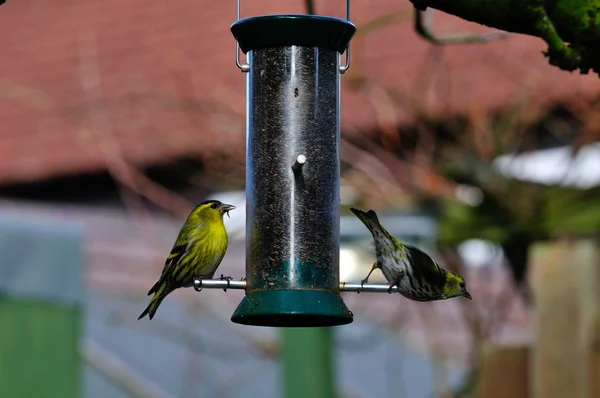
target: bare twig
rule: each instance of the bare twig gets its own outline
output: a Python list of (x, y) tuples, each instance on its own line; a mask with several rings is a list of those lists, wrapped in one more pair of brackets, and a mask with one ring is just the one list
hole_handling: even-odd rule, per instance
[(424, 12), (416, 8), (414, 10), (414, 27), (416, 32), (422, 37), (428, 41), (436, 45), (460, 44), (485, 43), (505, 38), (510, 35), (510, 32), (500, 31), (496, 31), (484, 34), (466, 33), (462, 33), (443, 36), (437, 36), (431, 31), (434, 9), (429, 8)]
[(437, 174), (435, 171), (429, 168), (424, 168), (406, 161), (401, 160), (391, 152), (367, 140), (363, 142), (365, 148), (387, 166), (390, 171), (396, 178), (397, 183), (404, 188), (411, 188), (419, 191), (423, 191), (443, 197), (449, 197), (454, 198), (457, 184), (450, 181)]
[(145, 175), (126, 163), (124, 159), (113, 152), (105, 152), (107, 164), (107, 168), (114, 179), (138, 194), (144, 197), (173, 214), (182, 219), (186, 218), (193, 206), (191, 202), (179, 195), (171, 191), (159, 184), (153, 181)]
[(305, 4), (306, 14), (312, 15), (316, 14), (314, 2), (314, 0), (304, 0)]
[(156, 37), (153, 41), (157, 46), (162, 55), (161, 60), (171, 69), (190, 77), (185, 82), (185, 87), (190, 87), (200, 90), (204, 90), (208, 87), (212, 88), (211, 93), (214, 99), (222, 105), (234, 113), (244, 117), (245, 115), (245, 105), (244, 92), (233, 88), (213, 74), (207, 74), (203, 71), (198, 69), (197, 64), (188, 58), (183, 52), (179, 50), (165, 39), (161, 37)]
[(400, 194), (402, 190), (398, 185), (396, 179), (389, 169), (387, 165), (380, 161), (377, 157), (370, 153), (349, 142), (348, 140), (342, 139), (340, 143), (342, 161), (352, 166), (353, 168), (362, 172), (364, 176), (374, 182), (380, 193), (381, 198), (386, 199), (393, 200), (395, 194)]
[(22, 85), (10, 80), (4, 79), (0, 79), (0, 98), (8, 99), (26, 107), (44, 111), (52, 109), (56, 104), (56, 100), (43, 91)]
[[(121, 149), (117, 139), (109, 115), (104, 107), (91, 107), (89, 111), (92, 127), (91, 131), (105, 157), (105, 163), (108, 170), (118, 182), (175, 214), (184, 218), (193, 205), (178, 195), (157, 184), (128, 164), (121, 153)], [(97, 51), (93, 31), (87, 31), (81, 35), (80, 46), (80, 78), (82, 86), (88, 101), (100, 103), (102, 98), (100, 73), (97, 62)]]
[(114, 355), (104, 349), (91, 339), (85, 339), (81, 351), (81, 355), (84, 361), (114, 384), (133, 398), (175, 398), (157, 385), (151, 380), (146, 378), (124, 363)]
[[(166, 340), (181, 344), (194, 353), (210, 356), (225, 361), (237, 361), (241, 357), (245, 355), (253, 355), (249, 351), (257, 347), (248, 339), (243, 339), (250, 344), (221, 344), (218, 340), (206, 338), (188, 329), (176, 326), (170, 323), (156, 320), (153, 320), (151, 327), (144, 327), (131, 316), (128, 312), (118, 312), (111, 313), (109, 323), (121, 325), (142, 330)], [(255, 353), (261, 353), (258, 348)]]
[(357, 31), (355, 37), (363, 36), (373, 31), (383, 27), (397, 22), (401, 22), (409, 19), (411, 15), (411, 10), (402, 10), (381, 16), (360, 24), (357, 27)]

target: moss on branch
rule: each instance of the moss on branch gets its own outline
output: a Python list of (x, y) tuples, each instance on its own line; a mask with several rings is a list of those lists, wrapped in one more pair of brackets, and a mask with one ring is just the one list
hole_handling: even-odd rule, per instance
[(410, 0), (418, 8), (431, 7), (467, 20), (502, 30), (540, 37), (548, 44), (548, 50), (544, 53), (552, 64), (569, 71), (579, 70), (583, 73), (588, 73), (591, 69), (600, 75), (600, 0)]

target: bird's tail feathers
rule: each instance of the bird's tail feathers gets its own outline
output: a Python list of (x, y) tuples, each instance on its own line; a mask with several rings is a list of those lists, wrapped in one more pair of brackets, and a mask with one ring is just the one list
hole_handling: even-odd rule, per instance
[(150, 302), (146, 308), (138, 318), (139, 320), (148, 315), (150, 320), (153, 319), (154, 315), (161, 303), (168, 294), (170, 292), (163, 286), (156, 291)]
[(351, 207), (350, 209), (363, 223), (372, 233), (376, 229), (383, 230), (383, 229), (378, 219), (378, 217), (374, 210), (368, 210), (367, 212)]
[(173, 268), (173, 263), (168, 260), (167, 261), (166, 265), (165, 263), (165, 268), (162, 273), (159, 279), (152, 287), (148, 292), (147, 295), (150, 295), (159, 291), (165, 284)]
[(163, 281), (163, 280), (162, 276), (152, 287), (148, 292), (147, 295), (151, 295), (159, 290), (159, 288)]

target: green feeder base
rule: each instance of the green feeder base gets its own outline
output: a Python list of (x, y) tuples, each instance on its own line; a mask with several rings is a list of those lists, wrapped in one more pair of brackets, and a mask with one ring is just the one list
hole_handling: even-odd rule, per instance
[(339, 294), (330, 291), (314, 290), (263, 290), (249, 292), (238, 306), (231, 319), (234, 323), (257, 326), (286, 327), (319, 327), (345, 325), (353, 322), (353, 314), (347, 308)]

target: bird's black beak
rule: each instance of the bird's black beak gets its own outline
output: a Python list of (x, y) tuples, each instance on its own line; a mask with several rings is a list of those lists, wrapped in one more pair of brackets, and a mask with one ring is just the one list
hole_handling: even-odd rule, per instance
[(463, 296), (469, 299), (470, 300), (472, 300), (472, 298), (471, 294), (467, 291), (466, 290), (463, 294)]
[(227, 214), (228, 217), (230, 217), (229, 212), (230, 211), (235, 209), (236, 207), (232, 205), (226, 204), (222, 204), (220, 208), (221, 214)]

